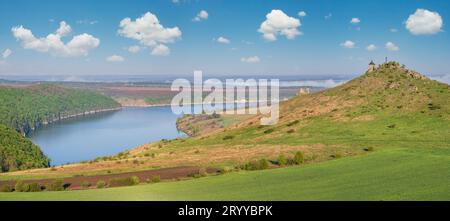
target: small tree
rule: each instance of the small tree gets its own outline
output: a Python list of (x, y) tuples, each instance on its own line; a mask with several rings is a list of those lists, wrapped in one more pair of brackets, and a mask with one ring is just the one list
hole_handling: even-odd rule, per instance
[(294, 163), (298, 165), (304, 163), (304, 156), (302, 152), (300, 151), (298, 151), (294, 156)]
[(278, 165), (281, 166), (285, 166), (287, 163), (287, 158), (282, 154), (280, 154), (278, 158)]
[(96, 188), (102, 189), (100, 188), (105, 188), (106, 186), (106, 182), (102, 180), (99, 180), (96, 185), (98, 187)]
[(207, 174), (207, 170), (204, 168), (200, 168), (198, 172), (198, 174), (202, 177), (209, 175)]
[(263, 169), (267, 169), (269, 168), (269, 164), (268, 160), (264, 159), (263, 159), (259, 160), (259, 162), (258, 169), (263, 170)]
[(152, 181), (153, 183), (157, 183), (161, 181), (159, 180), (161, 180), (159, 175), (156, 175), (152, 176), (151, 182)]
[(5, 185), (0, 187), (0, 192), (12, 192), (13, 190), (13, 188), (9, 185)]
[(41, 191), (41, 187), (39, 183), (32, 183), (30, 184), (29, 185), (29, 192), (39, 192)]
[(51, 191), (63, 191), (65, 189), (64, 184), (64, 180), (62, 179), (57, 179), (52, 182), (46, 185), (46, 190)]
[(85, 188), (89, 188), (91, 185), (92, 184), (86, 181), (83, 181), (81, 184), (82, 187)]
[(132, 185), (136, 185), (140, 183), (140, 181), (139, 177), (135, 176), (133, 176), (130, 178), (132, 182)]
[(20, 180), (18, 181), (17, 181), (14, 188), (16, 192), (26, 192), (26, 188), (27, 188), (25, 183), (21, 180)]
[(230, 140), (234, 138), (234, 136), (232, 135), (227, 135), (223, 137), (223, 140)]

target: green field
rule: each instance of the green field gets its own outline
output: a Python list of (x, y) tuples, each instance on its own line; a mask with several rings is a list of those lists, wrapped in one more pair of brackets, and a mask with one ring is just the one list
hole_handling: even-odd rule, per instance
[(390, 149), (372, 152), (366, 155), (338, 159), (321, 163), (295, 167), (249, 172), (238, 172), (222, 175), (177, 182), (169, 182), (128, 187), (75, 191), (28, 193), (0, 193), (0, 200), (450, 200), (450, 157), (449, 150), (441, 149), (432, 150), (426, 149)]

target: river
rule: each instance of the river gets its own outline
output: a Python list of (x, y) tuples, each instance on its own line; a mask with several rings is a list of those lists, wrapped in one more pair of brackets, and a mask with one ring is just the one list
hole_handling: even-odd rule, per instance
[(96, 157), (116, 154), (122, 151), (136, 147), (143, 144), (164, 139), (172, 139), (186, 135), (176, 129), (176, 120), (179, 116), (172, 113), (170, 106), (166, 107), (124, 108), (118, 111), (98, 114), (66, 120), (48, 125), (35, 131), (30, 137), (33, 142), (38, 145), (51, 160), (51, 165), (57, 165), (95, 159)]

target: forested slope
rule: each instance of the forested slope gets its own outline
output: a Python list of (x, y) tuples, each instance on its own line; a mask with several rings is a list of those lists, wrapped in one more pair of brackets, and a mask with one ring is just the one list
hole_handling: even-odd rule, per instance
[(95, 111), (113, 109), (121, 106), (111, 98), (102, 95), (94, 92), (82, 90), (67, 88), (55, 85), (45, 84), (40, 84), (27, 87), (0, 87), (0, 172), (34, 168), (49, 167), (49, 159), (42, 152), (39, 147), (33, 144), (26, 136), (30, 132), (44, 124), (46, 124), (72, 116), (86, 114)]
[(9, 128), (6, 126), (0, 124), (0, 172), (9, 171), (32, 168), (40, 168), (49, 166), (49, 160), (42, 152), (39, 147), (33, 144), (30, 140), (18, 133), (13, 129)]
[(0, 123), (11, 127), (24, 134), (27, 134), (41, 125), (64, 118), (68, 116), (95, 110), (109, 109), (119, 107), (119, 104), (110, 98), (94, 92), (72, 89), (54, 85), (46, 84), (42, 84), (23, 88), (8, 88), (6, 87), (0, 88)]

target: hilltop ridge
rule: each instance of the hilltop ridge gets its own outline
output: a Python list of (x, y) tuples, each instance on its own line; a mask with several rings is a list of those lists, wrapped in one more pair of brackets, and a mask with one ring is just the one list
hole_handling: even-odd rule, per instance
[[(408, 69), (396, 62), (390, 62), (379, 65), (373, 72), (368, 72), (342, 85), (309, 95), (296, 97), (282, 105), (282, 112), (288, 115), (296, 108), (305, 108), (309, 110), (306, 115), (318, 115), (333, 112), (332, 118), (353, 118), (364, 115), (382, 112), (388, 112), (391, 114), (405, 114), (415, 112), (434, 114), (448, 113), (448, 106), (446, 101), (449, 96), (449, 85), (432, 80), (417, 72)], [(299, 113), (292, 113), (295, 115)]]

